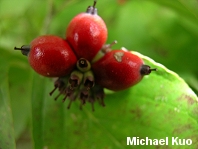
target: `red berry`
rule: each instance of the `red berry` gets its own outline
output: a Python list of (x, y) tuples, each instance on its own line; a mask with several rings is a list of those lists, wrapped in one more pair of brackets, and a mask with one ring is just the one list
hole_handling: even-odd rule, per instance
[(64, 76), (70, 73), (76, 65), (77, 59), (75, 55), (70, 47), (66, 41), (61, 38), (57, 36), (50, 35), (46, 35), (44, 36), (40, 36), (33, 40), (30, 44), (30, 46), (23, 46), (20, 48), (14, 48), (17, 49), (22, 50), (23, 55), (28, 55), (28, 59), (31, 66), (36, 72), (44, 76), (51, 77), (59, 77)]
[(69, 24), (66, 31), (66, 39), (73, 49), (78, 58), (84, 58), (90, 61), (91, 61), (105, 43), (107, 38), (107, 28), (104, 21), (103, 20), (98, 14), (97, 16), (97, 9), (95, 8), (95, 4), (94, 2), (94, 6), (88, 7), (87, 12), (78, 14), (78, 15), (73, 18)]
[(155, 69), (150, 69), (150, 67), (146, 65), (143, 64), (143, 60), (139, 57), (135, 55), (128, 51), (120, 50), (114, 50), (109, 52), (108, 52), (100, 59), (93, 64), (92, 65), (92, 69), (94, 73), (96, 83), (100, 85), (105, 88), (116, 91), (125, 89), (132, 86), (136, 84), (142, 79), (144, 75), (148, 74)]

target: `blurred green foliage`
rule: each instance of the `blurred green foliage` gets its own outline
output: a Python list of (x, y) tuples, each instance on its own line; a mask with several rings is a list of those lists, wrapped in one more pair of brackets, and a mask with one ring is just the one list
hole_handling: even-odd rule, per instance
[[(1, 90), (1, 98), (5, 99), (5, 107), (9, 108), (11, 105), (11, 111), (5, 110), (10, 117), (4, 121), (10, 123), (14, 123), (14, 137), (10, 140), (16, 140), (16, 145), (18, 149), (29, 148), (33, 148), (32, 135), (37, 136), (37, 141), (42, 140), (50, 140), (59, 137), (58, 143), (63, 142), (65, 137), (71, 137), (64, 134), (55, 133), (61, 123), (65, 120), (58, 119), (57, 125), (52, 125), (54, 136), (49, 135), (49, 139), (39, 135), (43, 132), (47, 132), (50, 122), (47, 121), (34, 124), (38, 131), (34, 132), (31, 131), (32, 126), (31, 122), (38, 116), (37, 122), (47, 117), (47, 114), (51, 114), (52, 110), (44, 113), (46, 104), (54, 105), (54, 101), (48, 97), (48, 91), (53, 88), (53, 83), (49, 80), (39, 76), (33, 72), (29, 65), (26, 57), (22, 56), (20, 52), (13, 50), (14, 46), (19, 47), (22, 45), (30, 43), (32, 39), (40, 35), (47, 34), (54, 34), (64, 38), (67, 25), (72, 18), (77, 14), (86, 10), (87, 6), (92, 5), (93, 0), (79, 1), (81, 0), (22, 0), (0, 0), (0, 73), (1, 87), (5, 90)], [(198, 0), (107, 0), (98, 0), (97, 6), (99, 15), (104, 19), (108, 28), (108, 44), (117, 39), (118, 43), (112, 49), (117, 49), (122, 47), (139, 52), (147, 56), (164, 65), (169, 69), (174, 71), (182, 77), (197, 94), (198, 92), (198, 62), (197, 58), (198, 54)], [(94, 119), (90, 113), (85, 110), (89, 117), (87, 120), (85, 115), (75, 115), (74, 112), (80, 113), (77, 108), (68, 115), (77, 123), (81, 121), (88, 121), (86, 124), (92, 125), (90, 121), (95, 121), (99, 126), (98, 119)], [(58, 117), (64, 118), (66, 115), (64, 110), (65, 106), (57, 102), (54, 108), (61, 107), (62, 112), (58, 110)], [(115, 138), (112, 139), (117, 148), (122, 148)], [(43, 147), (42, 141), (34, 146)], [(70, 142), (74, 138), (67, 138), (66, 143)], [(100, 136), (101, 134), (94, 129), (93, 132)], [(86, 128), (91, 126), (81, 126), (83, 131)], [(118, 97), (122, 97), (124, 93), (120, 92)], [(45, 98), (44, 102), (39, 100), (41, 97)], [(92, 146), (92, 148), (99, 148), (103, 146)], [(45, 130), (38, 127), (45, 125)], [(70, 122), (65, 126), (72, 127)], [(104, 124), (105, 119), (99, 118)], [(110, 139), (112, 134), (107, 133)], [(68, 132), (71, 130), (64, 130), (63, 132)], [(34, 108), (41, 106), (38, 110)], [(100, 106), (98, 111), (102, 111)], [(82, 132), (73, 132), (83, 134)], [(62, 143), (62, 147), (66, 144)], [(33, 113), (30, 112), (33, 108)], [(81, 125), (77, 124), (78, 128)], [(34, 117), (32, 120), (32, 113)], [(34, 113), (36, 111), (39, 113)]]

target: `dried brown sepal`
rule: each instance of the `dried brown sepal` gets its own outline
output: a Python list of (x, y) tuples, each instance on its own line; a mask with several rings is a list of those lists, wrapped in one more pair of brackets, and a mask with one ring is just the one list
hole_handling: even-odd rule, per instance
[(93, 86), (94, 88), (95, 83), (94, 80), (94, 76), (92, 72), (93, 71), (89, 71), (85, 73), (84, 74), (84, 79), (83, 83), (85, 88), (87, 89), (85, 90), (90, 90)]
[(105, 106), (104, 99), (105, 95), (104, 90), (104, 88), (100, 86), (97, 86), (93, 88), (93, 92), (95, 100), (98, 100), (99, 104), (103, 106), (104, 107)]
[(61, 77), (57, 79), (54, 84), (54, 89), (49, 93), (51, 97), (53, 93), (58, 89), (60, 93), (59, 93), (57, 97), (56, 96), (55, 101), (60, 95), (59, 94), (62, 94), (64, 91), (66, 87), (67, 81), (68, 80), (67, 77), (63, 78)]
[(94, 104), (97, 100), (98, 101), (100, 105), (105, 106), (104, 101), (104, 96), (105, 96), (103, 88), (97, 85), (95, 85), (95, 82), (93, 72), (89, 70), (90, 71), (83, 72), (79, 70), (74, 70), (70, 75), (70, 76), (59, 78), (54, 82), (54, 88), (50, 93), (51, 96), (58, 88), (59, 93), (55, 98), (56, 101), (62, 94), (64, 96), (62, 100), (62, 102), (65, 102), (66, 99), (69, 100), (68, 107), (67, 105), (68, 110), (70, 108), (72, 103), (77, 99), (81, 100), (80, 101), (80, 109), (82, 109), (83, 105), (85, 105), (88, 101), (91, 105), (92, 109), (92, 111), (96, 110), (94, 108)]
[(66, 97), (71, 97), (72, 94), (74, 94), (74, 90), (69, 87), (67, 87), (65, 91), (65, 96), (62, 101), (63, 102), (68, 98)]
[(87, 90), (91, 90), (89, 89), (92, 88), (94, 85), (94, 81), (90, 80), (92, 79), (87, 78), (84, 83), (84, 87), (85, 86)]
[(73, 102), (77, 99), (78, 95), (78, 93), (73, 93), (75, 94), (71, 94), (69, 98), (69, 103), (67, 107), (67, 109), (70, 109), (72, 102)]
[(87, 100), (89, 96), (89, 92), (87, 91), (81, 91), (80, 94), (80, 99), (82, 104), (84, 105), (86, 103), (86, 99)]
[(80, 85), (82, 81), (83, 77), (83, 73), (77, 70), (76, 70), (72, 72), (70, 76), (69, 81), (68, 81), (70, 85), (70, 87), (72, 90)]

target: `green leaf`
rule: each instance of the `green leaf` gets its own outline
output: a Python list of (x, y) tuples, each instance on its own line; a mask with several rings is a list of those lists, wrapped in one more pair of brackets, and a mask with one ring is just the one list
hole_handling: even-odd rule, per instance
[(19, 6), (17, 1), (13, 0), (15, 1), (11, 0), (1, 0), (0, 3), (1, 8), (0, 11), (0, 18), (8, 18), (12, 16), (17, 16), (22, 14), (25, 13), (26, 9), (30, 6), (31, 0), (21, 0), (20, 7), (16, 7)]
[[(114, 148), (121, 149), (132, 147), (126, 145), (126, 137), (138, 137), (143, 138), (148, 137), (154, 139), (163, 139), (168, 136), (169, 140), (169, 148), (180, 149), (188, 147), (186, 146), (172, 146), (171, 141), (172, 137), (179, 137), (179, 139), (192, 139), (193, 143), (190, 147), (194, 148), (198, 147), (197, 137), (198, 127), (197, 121), (198, 119), (198, 107), (197, 103), (198, 99), (194, 93), (183, 80), (175, 73), (169, 70), (162, 65), (136, 52), (133, 52), (143, 58), (144, 62), (154, 68), (158, 68), (157, 72), (152, 72), (149, 76), (145, 76), (141, 82), (135, 86), (123, 91), (117, 92), (107, 92), (105, 99), (106, 107), (102, 107), (95, 103), (95, 112), (91, 112), (91, 106), (88, 102), (81, 111), (79, 108), (80, 102), (78, 101), (72, 104), (71, 109), (66, 108), (68, 101), (61, 103), (62, 96), (56, 101), (52, 100), (55, 97), (51, 97), (47, 94), (53, 89), (53, 82), (50, 80), (36, 76), (33, 91), (32, 107), (33, 111), (33, 129), (35, 148), (40, 149), (45, 147), (49, 149), (64, 148), (78, 148), (82, 149), (91, 148)], [(145, 148), (153, 149), (157, 147), (154, 146), (142, 146)], [(166, 146), (156, 146), (161, 149)], [(137, 146), (137, 148), (143, 148), (141, 146)]]
[(61, 103), (63, 102), (56, 102), (49, 96), (49, 92), (53, 89), (53, 84), (51, 80), (50, 81), (43, 77), (41, 77), (37, 75), (34, 76), (33, 86), (32, 107), (33, 132), (34, 137), (35, 147), (37, 149), (42, 149), (45, 147), (54, 148), (64, 148), (64, 147), (67, 142), (64, 141), (65, 137), (66, 139), (64, 132), (63, 134), (64, 126), (64, 116), (65, 118), (64, 111), (64, 104)]
[(198, 13), (197, 9), (196, 9), (198, 5), (196, 1), (194, 0), (192, 0), (188, 2), (184, 0), (177, 0), (173, 1), (161, 0), (162, 1), (154, 0), (150, 0), (163, 6), (171, 8), (175, 11), (187, 18), (197, 22), (198, 20)]
[(45, 82), (44, 78), (36, 76), (38, 77), (36, 79), (35, 75), (33, 79), (33, 83), (32, 104), (32, 121), (33, 131), (34, 145), (35, 149), (39, 149), (43, 148), (43, 138), (42, 131), (43, 127), (42, 124), (43, 118), (42, 114), (44, 98), (44, 88)]
[[(28, 63), (27, 65), (27, 57), (21, 55), (21, 52), (7, 49), (0, 47), (1, 54), (0, 61), (8, 71), (7, 73), (8, 77), (9, 88), (10, 104), (12, 111), (13, 120), (15, 133), (15, 139), (17, 140), (18, 138), (27, 126), (28, 119), (29, 121), (30, 119), (30, 112), (31, 112), (30, 107), (30, 103), (31, 81), (31, 75), (30, 75), (32, 71), (28, 71), (31, 69), (29, 65)], [(25, 114), (24, 111), (28, 111)], [(3, 75), (5, 72), (1, 74)]]
[[(26, 71), (31, 68), (29, 66), (25, 67), (15, 63), (15, 65), (10, 66), (9, 71), (9, 87), (11, 103), (12, 112), (14, 124), (15, 133), (15, 137), (17, 140), (24, 130), (27, 128), (27, 124), (29, 120), (30, 122), (31, 106), (31, 91), (32, 81), (31, 72), (33, 71)], [(26, 111), (25, 113), (23, 112)]]
[[(15, 149), (15, 142), (14, 133), (12, 116), (11, 111), (9, 95), (8, 82), (8, 66), (5, 61), (3, 66), (2, 64), (0, 67), (0, 121), (1, 119), (0, 128), (0, 148), (3, 149)], [(2, 60), (2, 58), (0, 62), (4, 62)]]

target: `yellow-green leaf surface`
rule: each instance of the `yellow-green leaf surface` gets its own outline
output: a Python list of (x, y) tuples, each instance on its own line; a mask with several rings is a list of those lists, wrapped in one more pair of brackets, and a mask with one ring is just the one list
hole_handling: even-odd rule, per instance
[[(164, 66), (155, 62), (149, 58), (135, 52), (138, 55), (144, 59), (145, 63), (149, 65), (153, 68), (157, 68), (157, 71), (152, 73), (144, 78), (139, 84), (126, 90), (118, 92), (114, 92), (106, 91), (107, 93), (105, 100), (106, 107), (102, 107), (95, 103), (95, 112), (92, 112), (91, 105), (87, 103), (81, 111), (79, 108), (79, 102), (73, 103), (70, 110), (67, 109), (68, 100), (64, 103), (61, 102), (61, 97), (56, 101), (52, 100), (55, 97), (51, 97), (47, 94), (53, 89), (53, 84), (52, 80), (47, 80), (36, 75), (34, 81), (32, 105), (33, 113), (33, 130), (35, 146), (36, 149), (41, 149), (45, 148), (52, 149), (62, 148), (73, 149), (112, 149), (136, 148), (138, 149), (147, 148), (152, 149), (159, 148), (157, 149), (169, 148), (173, 149), (198, 148), (198, 126), (197, 122), (198, 118), (198, 112), (197, 97), (194, 93), (182, 79), (178, 75), (164, 67)], [(151, 146), (127, 146), (127, 137), (134, 137), (156, 139), (164, 139), (168, 136), (168, 146), (153, 145)], [(172, 137), (178, 137), (178, 139), (192, 139), (192, 146), (180, 146), (176, 145), (172, 146)]]

